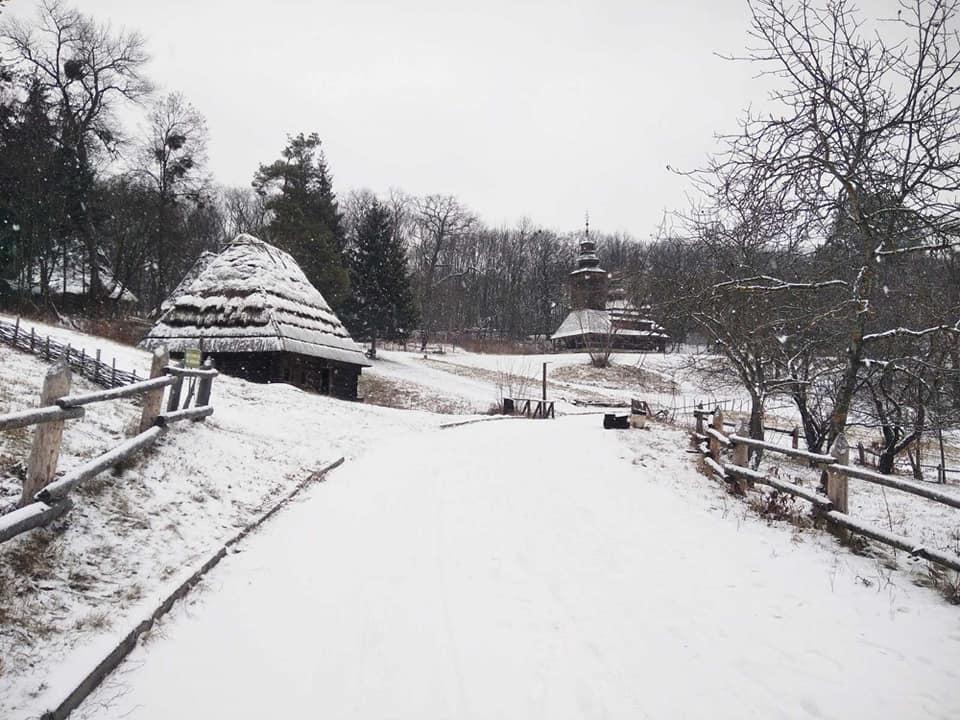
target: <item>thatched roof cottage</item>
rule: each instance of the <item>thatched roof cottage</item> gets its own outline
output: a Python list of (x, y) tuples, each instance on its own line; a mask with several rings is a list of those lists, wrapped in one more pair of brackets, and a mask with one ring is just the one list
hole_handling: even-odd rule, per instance
[(357, 385), (362, 367), (368, 366), (363, 353), (321, 295), (289, 254), (250, 235), (240, 235), (218, 255), (207, 261), (189, 284), (182, 284), (165, 305), (161, 317), (140, 344), (147, 349), (166, 345), (174, 356), (192, 348), (198, 348), (205, 357), (212, 357), (221, 371), (257, 382), (286, 382), (307, 389), (348, 399), (357, 399)]

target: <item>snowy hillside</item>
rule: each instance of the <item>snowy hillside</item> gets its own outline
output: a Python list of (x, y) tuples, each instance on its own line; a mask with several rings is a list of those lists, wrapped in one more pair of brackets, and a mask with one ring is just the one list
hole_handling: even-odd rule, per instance
[[(60, 701), (107, 651), (230, 536), (266, 511), (316, 469), (343, 455), (348, 462), (249, 537), (164, 621), (77, 714), (87, 718), (248, 717), (278, 716), (397, 717), (950, 717), (960, 713), (960, 695), (951, 671), (960, 659), (955, 610), (918, 580), (902, 553), (895, 570), (888, 555), (858, 556), (821, 531), (768, 522), (698, 472), (684, 432), (658, 424), (641, 431), (602, 431), (597, 404), (621, 405), (636, 396), (680, 403), (711, 397), (681, 356), (621, 355), (609, 371), (589, 368), (584, 355), (512, 356), (456, 352), (438, 356), (386, 351), (366, 373), (369, 403), (347, 403), (280, 385), (258, 385), (222, 376), (215, 381), (212, 419), (171, 431), (158, 448), (128, 468), (103, 476), (77, 496), (77, 507), (54, 526), (0, 545), (0, 717), (33, 718)], [(124, 435), (140, 410), (121, 401), (92, 407), (86, 419), (68, 422), (61, 470), (100, 452)], [(851, 493), (859, 515), (876, 522), (913, 521), (922, 537), (943, 544), (958, 525), (951, 511), (917, 514), (921, 503), (858, 490)], [(34, 404), (46, 364), (0, 345), (0, 412)], [(539, 397), (542, 362), (548, 362), (548, 394), (559, 403), (557, 421), (504, 421), (441, 429), (487, 412), (502, 395)], [(62, 329), (50, 329), (57, 337), (147, 375), (148, 353)], [(4, 468), (27, 455), (29, 434), (5, 433), (0, 438)], [(20, 480), (0, 477), (1, 503), (14, 502)]]

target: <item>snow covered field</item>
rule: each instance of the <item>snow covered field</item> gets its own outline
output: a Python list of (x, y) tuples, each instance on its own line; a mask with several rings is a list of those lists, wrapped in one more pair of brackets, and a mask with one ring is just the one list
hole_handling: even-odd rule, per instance
[[(949, 717), (960, 713), (956, 676), (960, 633), (955, 610), (928, 588), (915, 586), (909, 558), (857, 557), (826, 534), (781, 523), (771, 526), (694, 470), (685, 433), (659, 425), (648, 431), (602, 432), (597, 404), (621, 405), (634, 396), (677, 405), (711, 397), (682, 355), (618, 355), (610, 372), (589, 368), (586, 355), (504, 356), (454, 352), (439, 356), (387, 351), (364, 373), (379, 396), (368, 399), (415, 410), (342, 402), (281, 385), (258, 385), (222, 376), (214, 384), (215, 415), (205, 424), (174, 428), (157, 450), (78, 495), (76, 508), (52, 530), (31, 533), (0, 547), (0, 718), (34, 718), (54, 704), (133, 626), (222, 542), (262, 513), (313, 470), (344, 454), (349, 462), (246, 540), (150, 638), (82, 713), (83, 717), (255, 717), (299, 714), (347, 717)], [(947, 547), (960, 536), (957, 512), (851, 480), (852, 514)], [(92, 406), (86, 419), (67, 424), (62, 471), (115, 444), (140, 413), (130, 402)], [(438, 427), (486, 412), (503, 396), (539, 397), (543, 361), (559, 420), (493, 422), (441, 431)], [(0, 345), (0, 413), (34, 404), (47, 365)], [(145, 374), (150, 355), (134, 348), (55, 328), (49, 334)], [(0, 467), (27, 455), (29, 433), (0, 435)], [(20, 479), (0, 474), (0, 505), (15, 501)], [(802, 475), (805, 469), (784, 464), (782, 473)], [(93, 388), (75, 376), (75, 389)]]
[(880, 582), (872, 561), (850, 555), (819, 534), (796, 536), (743, 514), (674, 451), (683, 435), (664, 427), (645, 432), (603, 432), (593, 416), (545, 422), (501, 422), (468, 426), (385, 445), (345, 466), (246, 542), (207, 578), (201, 592), (182, 605), (79, 712), (79, 717), (148, 720), (178, 717), (487, 718), (946, 718), (960, 715), (960, 628), (955, 610), (924, 589)]

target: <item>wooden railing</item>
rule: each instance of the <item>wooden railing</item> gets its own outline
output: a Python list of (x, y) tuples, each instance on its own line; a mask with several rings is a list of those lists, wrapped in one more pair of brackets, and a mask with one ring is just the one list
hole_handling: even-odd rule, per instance
[[(920, 483), (855, 467), (850, 465), (849, 448), (845, 435), (841, 433), (834, 442), (829, 454), (812, 453), (795, 447), (787, 448), (764, 441), (750, 438), (745, 420), (736, 433), (726, 434), (722, 409), (711, 411), (695, 410), (696, 426), (692, 438), (712, 476), (740, 494), (744, 494), (755, 484), (760, 484), (809, 502), (815, 515), (838, 527), (905, 551), (916, 556), (960, 572), (960, 556), (933, 548), (925, 547), (922, 542), (898, 535), (849, 516), (849, 478), (887, 487), (955, 508), (960, 508), (960, 497)], [(826, 494), (792, 484), (749, 467), (748, 457), (751, 448), (784, 455), (805, 461), (827, 472)], [(730, 454), (729, 460), (725, 460), (725, 452)]]
[(125, 386), (139, 381), (136, 371), (126, 371), (118, 369), (114, 358), (110, 364), (101, 361), (101, 352), (98, 348), (93, 355), (88, 355), (85, 349), (77, 349), (68, 344), (54, 340), (48, 335), (42, 336), (32, 327), (28, 330), (22, 326), (19, 317), (13, 324), (0, 320), (0, 341), (5, 343), (19, 350), (31, 353), (51, 362), (62, 360), (74, 371), (98, 385), (109, 388)]
[(550, 401), (539, 399), (515, 398), (503, 398), (502, 403), (503, 413), (510, 415), (519, 415), (531, 418), (545, 419), (550, 418), (555, 418), (555, 408), (554, 401)]
[[(45, 378), (38, 408), (0, 415), (0, 432), (36, 425), (19, 508), (0, 517), (0, 543), (30, 529), (44, 525), (68, 511), (72, 506), (69, 494), (73, 489), (110, 468), (129, 459), (158, 440), (172, 424), (186, 420), (202, 421), (214, 412), (210, 402), (213, 381), (217, 374), (209, 358), (202, 369), (188, 369), (170, 364), (167, 351), (159, 350), (154, 353), (150, 378), (118, 387), (82, 394), (70, 394), (73, 373), (66, 362), (57, 363), (50, 368)], [(142, 411), (137, 433), (101, 455), (57, 478), (56, 473), (65, 421), (83, 418), (87, 405), (136, 397), (142, 400)], [(162, 410), (164, 389), (171, 388), (165, 410)], [(189, 386), (185, 400), (181, 401), (184, 384)]]

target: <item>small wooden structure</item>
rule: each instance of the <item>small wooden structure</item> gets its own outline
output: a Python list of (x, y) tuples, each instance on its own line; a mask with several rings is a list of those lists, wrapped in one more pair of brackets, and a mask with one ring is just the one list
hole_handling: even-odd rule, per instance
[(281, 382), (346, 399), (357, 399), (357, 385), (362, 368), (368, 366), (362, 350), (352, 339), (340, 320), (289, 254), (250, 235), (240, 235), (218, 255), (207, 262), (193, 280), (165, 305), (166, 309), (141, 343), (144, 348), (169, 347), (172, 356), (179, 357), (188, 349), (198, 348), (204, 357), (213, 357), (218, 369), (225, 373), (262, 383)]

